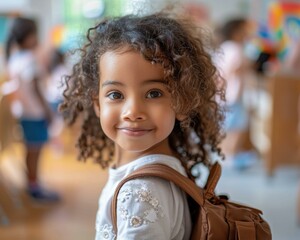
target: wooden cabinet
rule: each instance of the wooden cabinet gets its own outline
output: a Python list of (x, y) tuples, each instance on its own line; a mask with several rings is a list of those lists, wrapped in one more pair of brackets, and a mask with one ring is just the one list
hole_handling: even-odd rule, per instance
[(268, 175), (273, 175), (275, 169), (280, 166), (285, 165), (295, 165), (300, 166), (300, 97), (300, 76), (293, 76), (285, 74), (278, 74), (266, 79), (267, 88), (270, 94), (272, 101), (271, 108), (271, 115), (269, 121), (269, 139), (270, 141), (269, 148), (266, 155), (266, 167)]

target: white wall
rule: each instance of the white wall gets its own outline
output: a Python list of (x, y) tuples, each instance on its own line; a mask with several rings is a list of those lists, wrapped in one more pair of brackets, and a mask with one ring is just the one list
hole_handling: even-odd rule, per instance
[[(252, 18), (257, 20), (266, 17), (266, 12), (268, 3), (277, 0), (124, 0), (125, 6), (124, 13), (132, 13), (141, 12), (146, 13), (151, 11), (160, 9), (170, 3), (173, 3), (175, 6), (179, 4), (188, 3), (198, 3), (203, 5), (208, 9), (211, 20), (216, 23), (221, 23), (232, 17), (239, 17), (243, 16)], [(150, 6), (150, 8), (145, 8), (145, 6)]]
[(1, 0), (0, 3), (0, 12), (3, 13), (9, 12), (12, 11), (17, 11), (21, 10), (28, 5), (29, 0), (8, 0), (10, 1)]
[(276, 0), (182, 0), (188, 2), (195, 2), (200, 3), (204, 5), (209, 9), (212, 20), (217, 23), (221, 23), (232, 17), (249, 17), (257, 20), (266, 17), (266, 7), (268, 3)]
[(62, 21), (63, 5), (62, 6), (63, 0), (7, 0), (9, 1), (4, 0), (0, 0), (0, 13), (19, 12), (25, 16), (29, 17), (33, 17), (37, 21), (39, 30), (39, 36), (42, 41), (44, 41), (48, 34), (49, 30), (53, 25), (59, 21)]
[[(267, 4), (276, 0), (123, 0), (126, 8), (123, 13), (131, 13), (139, 9), (138, 5), (144, 6), (148, 4), (155, 10), (159, 9), (170, 3), (175, 3), (173, 4), (192, 2), (200, 3), (206, 6), (209, 10), (212, 21), (216, 23), (220, 23), (231, 17), (238, 16), (249, 16), (255, 19), (264, 18)], [(33, 16), (39, 20), (39, 25), (40, 35), (42, 39), (45, 38), (46, 34), (54, 24), (62, 22), (63, 12), (63, 1), (61, 0), (0, 0), (0, 12), (15, 10), (23, 12), (25, 14)], [(136, 6), (135, 10), (132, 6)], [(145, 12), (149, 12), (149, 10), (145, 10)]]

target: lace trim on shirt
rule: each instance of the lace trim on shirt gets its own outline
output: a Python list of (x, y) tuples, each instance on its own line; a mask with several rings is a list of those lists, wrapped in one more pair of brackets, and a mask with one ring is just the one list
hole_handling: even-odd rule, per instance
[[(134, 186), (129, 184), (124, 185), (124, 189), (121, 190), (118, 196), (118, 211), (122, 220), (129, 221), (129, 225), (136, 228), (144, 224), (154, 223), (164, 216), (164, 212), (158, 200), (152, 193), (152, 192), (144, 182), (139, 184), (134, 184)], [(134, 200), (138, 204), (143, 204), (142, 208), (146, 208), (146, 210), (137, 215), (131, 215), (127, 204), (130, 200)]]

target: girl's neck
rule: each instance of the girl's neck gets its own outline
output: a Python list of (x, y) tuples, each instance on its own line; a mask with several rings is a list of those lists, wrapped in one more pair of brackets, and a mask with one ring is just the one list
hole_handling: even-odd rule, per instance
[(115, 168), (117, 168), (133, 161), (137, 159), (148, 155), (157, 154), (162, 154), (171, 156), (175, 156), (171, 149), (168, 143), (168, 141), (166, 141), (162, 144), (160, 144), (144, 151), (127, 151), (121, 148), (120, 146), (116, 145), (115, 148)]

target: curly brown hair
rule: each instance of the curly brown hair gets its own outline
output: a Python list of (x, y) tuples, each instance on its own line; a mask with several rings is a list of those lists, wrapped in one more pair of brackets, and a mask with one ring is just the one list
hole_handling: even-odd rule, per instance
[(99, 64), (100, 58), (105, 52), (118, 50), (125, 46), (141, 53), (147, 61), (153, 61), (163, 66), (165, 79), (173, 100), (173, 105), (175, 112), (185, 115), (186, 119), (180, 122), (176, 120), (174, 128), (169, 137), (169, 143), (171, 148), (180, 158), (184, 166), (188, 169), (188, 174), (195, 164), (202, 163), (209, 167), (212, 161), (210, 155), (214, 152), (223, 157), (219, 144), (224, 135), (221, 127), (224, 117), (224, 111), (220, 101), (224, 101), (224, 81), (220, 78), (216, 68), (213, 63), (206, 45), (207, 34), (201, 28), (194, 25), (190, 21), (165, 13), (158, 13), (146, 16), (140, 16), (130, 15), (103, 20), (98, 24), (88, 30), (87, 37), (88, 41), (81, 50), (80, 61), (74, 65), (72, 74), (65, 79), (67, 87), (64, 93), (64, 101), (61, 108), (70, 124), (74, 123), (80, 113), (84, 115), (82, 129), (77, 145), (80, 151), (79, 158), (85, 160), (92, 157), (104, 168), (108, 166), (114, 150), (114, 143), (104, 135), (98, 117), (94, 114), (93, 102), (98, 95), (99, 87), (99, 78), (101, 71)]

